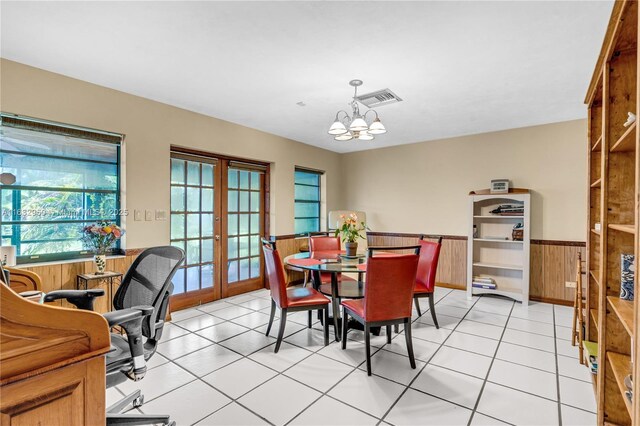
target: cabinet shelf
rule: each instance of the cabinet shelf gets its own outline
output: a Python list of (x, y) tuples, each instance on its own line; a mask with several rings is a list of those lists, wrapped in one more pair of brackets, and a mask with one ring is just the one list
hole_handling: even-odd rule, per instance
[(494, 268), (498, 269), (515, 270), (522, 271), (524, 266), (520, 265), (506, 264), (495, 263), (481, 262), (474, 262), (473, 265), (475, 267), (479, 267)]
[(602, 141), (602, 134), (597, 140), (593, 146), (591, 150), (593, 151), (597, 151), (600, 146), (600, 145)]
[(607, 359), (610, 364), (617, 384), (621, 394), (621, 398), (623, 399), (630, 416), (632, 416), (632, 407), (631, 403), (624, 393), (627, 389), (624, 383), (624, 378), (631, 373), (631, 358), (628, 356), (623, 354), (607, 351)]
[(601, 178), (599, 178), (591, 184), (591, 188), (600, 188), (601, 186)]
[(590, 275), (595, 283), (600, 287), (600, 283), (597, 275), (597, 271), (593, 270), (591, 270), (589, 271)]
[(598, 311), (595, 309), (590, 309), (589, 311), (592, 323), (595, 327), (597, 331), (598, 328)]
[(635, 234), (635, 229), (634, 225), (620, 224), (608, 224), (608, 228), (611, 229), (627, 233), (634, 234)]
[(624, 300), (614, 296), (608, 296), (607, 300), (613, 311), (623, 325), (625, 329), (629, 334), (632, 338), (634, 336), (633, 317), (634, 313), (634, 309), (633, 302)]
[(599, 230), (593, 229), (592, 227), (591, 232), (594, 234), (599, 236), (601, 235), (601, 231)]
[(490, 215), (475, 215), (472, 217), (480, 219), (504, 219), (502, 220), (511, 219), (524, 219), (524, 216), (510, 216)]
[(521, 245), (523, 244), (523, 241), (507, 240), (496, 239), (486, 238), (475, 238), (472, 240), (480, 242), (505, 243), (509, 243)]
[(610, 149), (611, 152), (633, 152), (636, 150), (635, 141), (635, 134), (637, 127), (637, 119), (623, 134)]

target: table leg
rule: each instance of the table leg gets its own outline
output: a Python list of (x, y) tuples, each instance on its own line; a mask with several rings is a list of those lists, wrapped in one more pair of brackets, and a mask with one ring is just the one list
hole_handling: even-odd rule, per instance
[(339, 311), (338, 282), (337, 273), (332, 273), (331, 276), (332, 305), (333, 311), (333, 315), (335, 338), (336, 341), (340, 341), (340, 332)]

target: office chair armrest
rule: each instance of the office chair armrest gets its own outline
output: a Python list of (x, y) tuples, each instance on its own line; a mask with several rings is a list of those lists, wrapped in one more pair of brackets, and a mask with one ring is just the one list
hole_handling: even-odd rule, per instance
[(130, 308), (109, 312), (102, 316), (107, 320), (110, 327), (118, 325), (125, 329), (130, 350), (133, 362), (132, 368), (126, 373), (129, 378), (134, 381), (140, 381), (144, 376), (147, 369), (144, 354), (142, 327), (143, 318), (153, 314), (154, 310), (153, 306), (143, 305)]
[(141, 325), (143, 318), (153, 313), (154, 309), (152, 306), (144, 305), (108, 312), (103, 314), (103, 317), (107, 320), (110, 327), (118, 325), (122, 326), (128, 333), (127, 326), (131, 324), (138, 323)]
[(44, 298), (44, 302), (50, 302), (61, 299), (65, 299), (80, 309), (93, 311), (93, 305), (95, 297), (103, 296), (106, 292), (102, 289), (90, 289), (88, 290), (58, 290), (47, 293)]

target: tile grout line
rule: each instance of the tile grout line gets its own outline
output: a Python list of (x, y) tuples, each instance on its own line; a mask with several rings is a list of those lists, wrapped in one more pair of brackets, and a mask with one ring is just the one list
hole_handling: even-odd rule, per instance
[[(441, 349), (449, 338), (464, 319), (477, 303), (481, 299), (479, 298), (469, 307), (466, 314), (462, 317), (460, 321), (456, 326), (439, 345), (437, 350), (433, 353), (429, 359), (421, 369), (417, 373), (387, 410), (381, 418), (381, 420), (378, 424), (379, 426), (383, 420), (384, 422), (386, 418), (393, 409), (410, 388), (413, 389), (411, 386), (424, 370), (430, 363), (433, 358)], [(436, 306), (442, 299), (435, 303)]]
[(497, 354), (501, 344), (509, 322), (516, 302), (512, 302), (511, 308), (508, 317), (507, 321), (504, 326), (502, 332), (500, 339), (497, 345), (485, 377), (476, 400), (476, 402), (472, 410), (472, 413), (468, 421), (467, 425), (470, 426), (473, 419), (476, 413), (484, 390), (488, 381), (489, 376), (494, 363), (496, 359)]
[(555, 358), (556, 374), (556, 390), (557, 394), (558, 426), (562, 426), (562, 416), (561, 403), (560, 384), (558, 356), (557, 351), (557, 347), (555, 321), (555, 308), (554, 306), (552, 316), (554, 324), (554, 343), (555, 355), (554, 360)]

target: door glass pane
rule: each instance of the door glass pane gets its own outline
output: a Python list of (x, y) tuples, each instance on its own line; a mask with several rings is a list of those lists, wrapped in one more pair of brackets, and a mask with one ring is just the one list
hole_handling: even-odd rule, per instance
[(229, 190), (228, 193), (228, 204), (227, 208), (229, 212), (237, 212), (238, 210), (238, 191)]
[(214, 277), (213, 275), (214, 271), (214, 266), (211, 264), (207, 265), (202, 266), (201, 270), (202, 276), (201, 284), (202, 288), (209, 288), (213, 287)]
[(187, 291), (194, 291), (200, 289), (200, 267), (191, 267), (186, 269), (187, 273), (186, 279), (186, 283)]
[(171, 214), (171, 239), (175, 239), (184, 238), (184, 231), (185, 231), (184, 227), (185, 215), (183, 214)]
[(249, 255), (249, 237), (247, 236), (242, 236), (240, 237), (239, 238), (239, 257), (248, 257)]
[(231, 259), (238, 258), (238, 238), (236, 237), (229, 237), (228, 240), (228, 258)]
[(239, 217), (239, 234), (248, 234), (250, 233), (249, 226), (249, 214), (240, 214)]
[(187, 170), (187, 183), (190, 185), (200, 185), (200, 168), (199, 163), (189, 161), (188, 163)]
[(260, 232), (260, 215), (258, 214), (251, 214), (251, 233), (254, 234), (259, 234)]
[(185, 211), (185, 196), (184, 187), (180, 186), (171, 186), (171, 211), (175, 211), (180, 212)]
[(240, 177), (239, 188), (242, 189), (249, 189), (249, 172), (247, 171), (240, 171)]
[(214, 166), (210, 164), (204, 163), (203, 163), (201, 167), (202, 167), (202, 186), (207, 186), (212, 187), (214, 184)]
[(254, 190), (259, 190), (260, 188), (260, 174), (257, 172), (251, 172), (251, 176), (250, 179), (251, 183), (250, 188)]
[(194, 264), (200, 264), (200, 240), (187, 240), (186, 263), (187, 265)]
[(187, 217), (187, 238), (198, 238), (200, 235), (200, 215), (196, 214), (188, 214)]
[(238, 281), (238, 261), (229, 261), (228, 264), (228, 282), (231, 283)]
[(185, 180), (185, 163), (183, 160), (173, 159), (171, 161), (171, 183), (184, 184)]
[(174, 285), (174, 289), (172, 294), (180, 294), (185, 292), (185, 270), (184, 268), (180, 268), (173, 277), (172, 282)]
[(260, 258), (258, 257), (252, 257), (250, 261), (251, 261), (251, 274), (250, 274), (252, 278), (260, 276)]
[(213, 236), (214, 222), (214, 215), (212, 214), (201, 214), (202, 222), (201, 238), (211, 237)]
[(201, 257), (202, 264), (203, 263), (209, 263), (213, 262), (214, 250), (214, 240), (212, 239), (204, 239), (206, 240), (202, 240)]
[(239, 262), (239, 279), (242, 280), (248, 279), (250, 276), (250, 270), (249, 259), (241, 259)]
[(238, 215), (236, 214), (229, 214), (228, 217), (228, 235), (230, 236), (234, 236), (238, 234)]
[(228, 188), (237, 188), (238, 186), (238, 171), (236, 170), (230, 169), (228, 172)]
[(202, 203), (201, 207), (202, 211), (214, 212), (214, 190), (212, 189), (207, 189), (203, 188), (201, 191), (202, 197)]
[(187, 190), (187, 211), (196, 212), (200, 210), (200, 192), (199, 188), (195, 188), (189, 187)]

